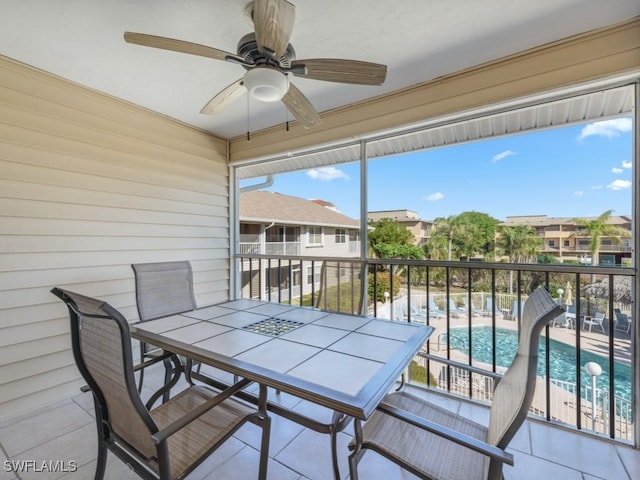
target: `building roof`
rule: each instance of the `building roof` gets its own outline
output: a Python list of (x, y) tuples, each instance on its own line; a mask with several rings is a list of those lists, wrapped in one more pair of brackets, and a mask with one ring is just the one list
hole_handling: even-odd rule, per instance
[(270, 191), (257, 190), (257, 191), (240, 192), (240, 212), (239, 217), (241, 222), (274, 222), (289, 224), (330, 226), (350, 228), (356, 228), (360, 227), (360, 221), (347, 216), (333, 209), (320, 205), (314, 201)]

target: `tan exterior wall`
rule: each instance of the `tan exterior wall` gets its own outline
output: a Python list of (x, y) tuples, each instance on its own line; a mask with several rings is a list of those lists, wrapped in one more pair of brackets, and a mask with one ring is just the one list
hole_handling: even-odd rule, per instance
[(193, 262), (196, 297), (200, 306), (229, 298), (229, 192), (226, 156), (227, 142), (147, 111), (0, 57), (0, 420), (78, 392), (82, 382), (70, 352), (69, 322), (65, 306), (48, 291), (55, 285), (105, 299), (132, 321), (137, 320), (132, 263), (185, 259)]
[(281, 126), (253, 133), (249, 143), (243, 135), (230, 140), (230, 161), (232, 162), (272, 155), (350, 138), (471, 109), (572, 85), (638, 71), (640, 67), (640, 17), (629, 22), (576, 36), (450, 75), (444, 76), (416, 86), (321, 114), (322, 124), (307, 131), (294, 123), (284, 139)]

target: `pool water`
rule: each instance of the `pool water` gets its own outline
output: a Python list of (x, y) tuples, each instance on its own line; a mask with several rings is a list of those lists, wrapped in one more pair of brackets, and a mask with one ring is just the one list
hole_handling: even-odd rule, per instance
[[(550, 338), (550, 378), (576, 384), (576, 347)], [(517, 332), (510, 329), (496, 328), (496, 365), (502, 367), (508, 368), (515, 355), (517, 348)], [(483, 363), (492, 364), (492, 328), (488, 326), (477, 326), (472, 328), (472, 358)], [(591, 386), (591, 378), (583, 368), (586, 363), (592, 361), (598, 363), (604, 371), (597, 379), (597, 388), (609, 389), (609, 362), (608, 358), (581, 350), (581, 379), (582, 385)], [(615, 394), (626, 400), (631, 400), (631, 367), (615, 361), (614, 368), (614, 380)], [(449, 338), (450, 346), (466, 354), (469, 354), (469, 332), (467, 328), (454, 328), (449, 331)], [(546, 376), (545, 361), (546, 347), (543, 335), (540, 342), (537, 372), (539, 376)]]

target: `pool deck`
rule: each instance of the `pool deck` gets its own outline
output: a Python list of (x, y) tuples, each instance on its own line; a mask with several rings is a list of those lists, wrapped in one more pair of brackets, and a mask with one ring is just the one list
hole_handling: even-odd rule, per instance
[[(580, 332), (581, 349), (608, 358), (610, 339), (609, 335), (596, 330), (588, 331), (581, 327)], [(431, 338), (431, 347), (438, 351), (437, 342), (440, 334), (446, 332), (448, 328), (463, 327), (469, 326), (469, 316), (456, 316), (450, 315), (448, 327), (446, 318), (431, 319), (429, 324), (434, 327), (435, 331)], [(623, 332), (614, 330), (613, 344), (615, 360), (627, 365), (631, 365), (631, 335)], [(562, 327), (549, 327), (550, 338), (575, 347), (577, 333), (575, 329)], [(502, 313), (496, 313), (495, 327), (517, 330), (517, 322), (512, 320), (504, 320)], [(471, 326), (492, 325), (492, 317), (473, 314), (471, 318)], [(604, 325), (605, 331), (609, 332), (609, 321), (605, 318)], [(440, 348), (444, 348), (441, 343)]]
[[(594, 425), (596, 432), (604, 433), (607, 428), (601, 414), (596, 413), (596, 424), (592, 425), (592, 412), (590, 403), (583, 400), (579, 415), (575, 395), (558, 386), (549, 385), (551, 403), (550, 418), (554, 421), (574, 426), (579, 422), (582, 427), (590, 431)], [(429, 342), (429, 349), (432, 354), (445, 356), (447, 345), (441, 335), (449, 329), (459, 327), (468, 327), (470, 319), (472, 327), (481, 326), (491, 326), (493, 322), (492, 317), (473, 314), (469, 320), (469, 314), (458, 316), (450, 315), (448, 322), (446, 318), (430, 319), (429, 324), (436, 328)], [(580, 328), (580, 341), (581, 349), (607, 358), (610, 350), (610, 339), (608, 334), (593, 330), (591, 332)], [(619, 331), (614, 331), (613, 344), (615, 360), (627, 365), (631, 364), (631, 340), (630, 335)], [(546, 384), (544, 379), (539, 378), (531, 409), (544, 418), (547, 410)], [(549, 326), (549, 338), (576, 347), (576, 330), (571, 328)], [(502, 313), (496, 313), (495, 328), (517, 330), (517, 322), (512, 320), (504, 320)], [(629, 425), (619, 423), (616, 427), (616, 438), (630, 438)], [(468, 363), (468, 356), (455, 349), (451, 349), (449, 355), (451, 359), (464, 363)], [(474, 362), (477, 367), (491, 369), (490, 365)], [(608, 319), (604, 323), (605, 331), (609, 331)], [(505, 369), (498, 368), (498, 372)]]

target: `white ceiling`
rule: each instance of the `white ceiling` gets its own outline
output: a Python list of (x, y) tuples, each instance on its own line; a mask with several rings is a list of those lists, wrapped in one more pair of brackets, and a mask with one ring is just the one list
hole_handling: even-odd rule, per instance
[[(252, 31), (253, 27), (244, 10), (248, 0), (0, 0), (0, 54), (6, 56), (225, 137), (243, 134), (247, 129), (247, 103), (244, 97), (215, 117), (198, 113), (213, 95), (243, 75), (244, 69), (237, 65), (212, 59), (128, 44), (122, 39), (125, 31), (153, 34), (203, 44), (234, 53), (240, 36)], [(388, 64), (387, 82), (381, 87), (347, 85), (297, 78), (292, 79), (320, 112), (392, 91), (530, 48), (640, 15), (640, 0), (292, 0), (296, 7), (296, 21), (291, 42), (298, 58), (346, 58)], [(292, 119), (282, 104), (261, 104), (253, 100), (250, 105), (250, 129), (254, 131)]]

